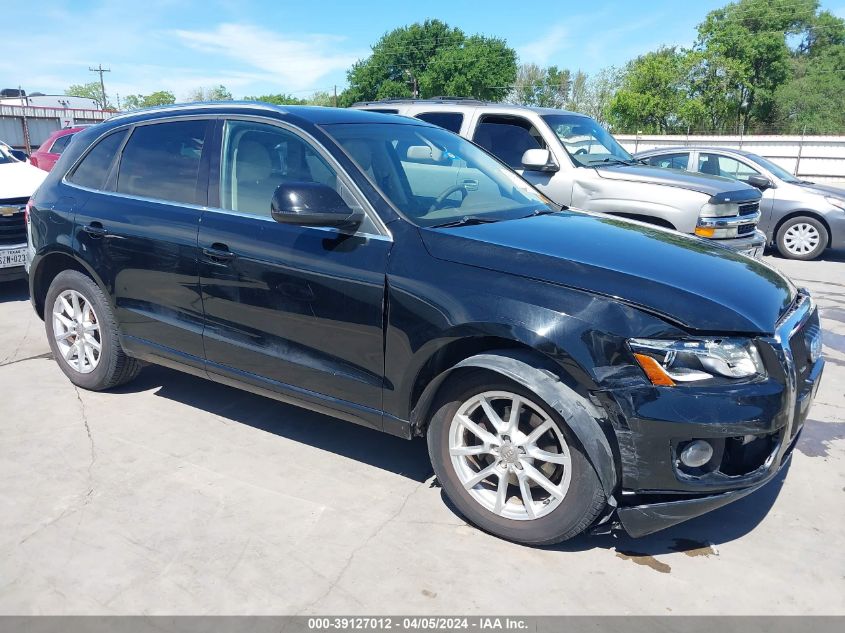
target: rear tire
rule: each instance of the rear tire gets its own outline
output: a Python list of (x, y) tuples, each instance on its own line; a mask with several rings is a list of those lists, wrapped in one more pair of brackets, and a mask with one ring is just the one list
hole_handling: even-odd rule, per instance
[(777, 233), (776, 240), (777, 248), (781, 255), (787, 258), (806, 261), (816, 259), (827, 247), (829, 236), (827, 229), (821, 221), (808, 216), (798, 216), (789, 219), (782, 224)]
[(529, 545), (549, 545), (569, 539), (586, 530), (606, 507), (606, 500), (596, 472), (577, 439), (561, 416), (531, 391), (493, 372), (475, 370), (459, 374), (442, 388), (435, 403), (427, 434), (429, 453), (435, 473), (448, 497), (468, 521), (485, 531), (505, 539)]
[(57, 275), (51, 284), (46, 295), (44, 310), (46, 333), (53, 355), (59, 366), (72, 383), (87, 390), (100, 391), (124, 384), (135, 378), (141, 369), (141, 363), (125, 354), (119, 341), (117, 324), (111, 307), (104, 294), (92, 279), (77, 271), (67, 270)]

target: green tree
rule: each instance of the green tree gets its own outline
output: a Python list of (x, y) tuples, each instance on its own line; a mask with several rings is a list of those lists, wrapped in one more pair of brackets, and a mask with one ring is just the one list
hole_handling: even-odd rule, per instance
[(700, 108), (692, 106), (689, 91), (689, 74), (691, 59), (688, 54), (673, 47), (665, 47), (656, 51), (645, 54), (628, 63), (621, 81), (621, 85), (610, 100), (608, 110), (609, 120), (616, 130), (632, 132), (641, 131), (668, 133), (695, 123), (687, 117), (700, 115)]
[(132, 110), (156, 106), (174, 104), (176, 101), (174, 94), (170, 91), (157, 91), (147, 95), (138, 94), (126, 96), (123, 100), (123, 108), (126, 110)]
[(334, 106), (334, 95), (329, 93), (328, 91), (317, 91), (305, 100), (306, 105), (322, 106), (329, 107)]
[(199, 87), (195, 88), (189, 92), (187, 100), (192, 102), (207, 101), (223, 101), (232, 100), (233, 96), (223, 84), (212, 87)]
[(306, 103), (306, 101), (284, 93), (278, 93), (259, 96), (244, 96), (243, 101), (250, 101), (263, 102), (277, 105), (302, 105)]
[(370, 56), (355, 63), (348, 73), (349, 88), (344, 92), (344, 103), (393, 97), (430, 97), (438, 95), (465, 96), (489, 99), (501, 99), (509, 92), (516, 76), (516, 54), (503, 40), (476, 35), (468, 37), (459, 29), (451, 27), (438, 20), (427, 20), (388, 32), (374, 45)]
[(532, 106), (558, 108), (563, 107), (569, 99), (570, 89), (572, 84), (570, 71), (566, 69), (559, 69), (555, 66), (543, 68), (535, 64), (523, 64), (518, 68), (515, 83), (506, 100), (511, 103)]
[(101, 109), (105, 109), (111, 105), (107, 102), (103, 104), (103, 96), (100, 82), (91, 82), (84, 84), (74, 84), (68, 87), (65, 91), (65, 95), (74, 96), (92, 99), (98, 104)]

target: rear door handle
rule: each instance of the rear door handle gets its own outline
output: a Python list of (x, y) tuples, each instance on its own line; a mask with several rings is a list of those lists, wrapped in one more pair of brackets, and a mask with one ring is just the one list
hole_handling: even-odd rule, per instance
[(225, 263), (232, 260), (235, 256), (235, 254), (229, 250), (225, 244), (216, 243), (208, 247), (202, 249), (203, 254), (215, 263)]
[(107, 234), (107, 230), (104, 228), (100, 222), (94, 221), (82, 229), (93, 238), (99, 238), (103, 237)]

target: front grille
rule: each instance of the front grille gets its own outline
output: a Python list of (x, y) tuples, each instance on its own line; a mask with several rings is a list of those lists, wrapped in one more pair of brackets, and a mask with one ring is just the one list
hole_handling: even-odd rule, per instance
[(789, 341), (790, 348), (792, 352), (794, 362), (799, 392), (802, 390), (804, 383), (812, 367), (811, 351), (808, 344), (809, 338), (814, 335), (818, 335), (820, 328), (818, 316), (818, 312), (816, 310), (793, 334)]
[[(24, 208), (29, 198), (16, 198), (0, 200), (0, 245), (12, 245), (21, 244), (26, 242), (26, 231), (24, 215)], [(14, 209), (10, 214), (9, 210), (10, 207)]]
[(737, 229), (737, 235), (744, 235), (749, 234), (754, 232), (755, 228), (755, 224), (746, 224), (740, 225)]
[(754, 202), (752, 203), (740, 204), (738, 208), (739, 216), (752, 215), (759, 211), (759, 202)]

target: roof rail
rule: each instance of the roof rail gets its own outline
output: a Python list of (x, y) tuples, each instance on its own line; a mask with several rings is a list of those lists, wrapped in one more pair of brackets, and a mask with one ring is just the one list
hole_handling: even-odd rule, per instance
[(373, 101), (362, 101), (354, 103), (355, 106), (372, 105), (403, 104), (426, 103), (455, 103), (481, 105), (491, 103), (491, 102), (470, 97), (452, 96), (435, 96), (428, 98), (421, 99), (405, 98), (389, 98)]

